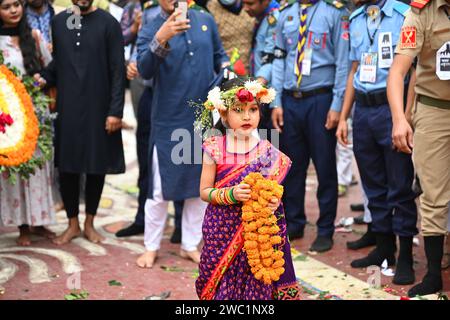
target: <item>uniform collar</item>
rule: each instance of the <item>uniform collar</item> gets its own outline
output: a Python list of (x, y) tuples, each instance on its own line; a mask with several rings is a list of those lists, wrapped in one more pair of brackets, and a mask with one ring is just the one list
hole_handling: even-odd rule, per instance
[[(384, 5), (381, 9), (381, 10), (386, 16), (391, 17), (392, 17), (394, 6), (394, 0), (386, 0), (385, 4)], [(365, 9), (364, 10), (364, 14), (368, 15), (366, 9), (371, 6), (371, 4), (367, 4)], [(444, 1), (446, 0), (442, 0)]]

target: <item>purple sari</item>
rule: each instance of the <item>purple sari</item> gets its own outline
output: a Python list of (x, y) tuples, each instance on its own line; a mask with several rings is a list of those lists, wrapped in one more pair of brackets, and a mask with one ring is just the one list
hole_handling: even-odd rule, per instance
[[(267, 285), (255, 278), (247, 261), (246, 253), (242, 250), (243, 242), (241, 212), (241, 204), (222, 206), (209, 204), (206, 210), (202, 229), (204, 242), (199, 269), (199, 276), (196, 282), (196, 290), (200, 299), (231, 300), (293, 300), (299, 299), (299, 288), (295, 276), (289, 244), (286, 233), (286, 223), (282, 204), (275, 212), (280, 230), (279, 234), (284, 241), (277, 247), (284, 252), (285, 266), (285, 271), (277, 282)], [(234, 154), (226, 151), (226, 137), (212, 137), (205, 141), (202, 148), (216, 163), (217, 167), (215, 187), (220, 188), (233, 186), (238, 184), (251, 172), (260, 172), (265, 178), (269, 178), (281, 183), (284, 179), (290, 167), (291, 160), (277, 149), (266, 140), (261, 140), (254, 149), (245, 154)]]

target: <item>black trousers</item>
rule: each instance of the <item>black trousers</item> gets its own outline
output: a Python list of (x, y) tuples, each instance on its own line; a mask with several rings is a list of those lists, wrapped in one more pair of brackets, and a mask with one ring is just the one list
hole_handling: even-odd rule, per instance
[[(79, 213), (80, 183), (80, 174), (68, 173), (60, 172), (59, 175), (61, 196), (67, 213), (67, 218), (72, 218), (77, 217)], [(105, 180), (105, 175), (91, 175), (86, 175), (85, 193), (86, 213), (92, 215), (96, 215), (102, 192)]]

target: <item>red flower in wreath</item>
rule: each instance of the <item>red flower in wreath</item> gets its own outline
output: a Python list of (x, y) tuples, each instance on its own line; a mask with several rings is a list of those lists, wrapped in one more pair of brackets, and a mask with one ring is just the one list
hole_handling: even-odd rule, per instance
[(243, 88), (239, 90), (236, 95), (238, 99), (241, 103), (246, 103), (253, 102), (254, 99), (253, 96), (250, 91), (247, 90)]
[(5, 133), (6, 131), (5, 127), (13, 124), (13, 120), (11, 116), (9, 114), (1, 113), (0, 116), (0, 131), (1, 133)]

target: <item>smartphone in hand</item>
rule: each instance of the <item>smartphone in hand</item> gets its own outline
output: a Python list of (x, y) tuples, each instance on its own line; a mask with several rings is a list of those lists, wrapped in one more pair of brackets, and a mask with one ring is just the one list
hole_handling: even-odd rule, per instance
[(176, 19), (176, 21), (180, 21), (187, 20), (187, 15), (188, 7), (187, 0), (177, 0), (179, 1), (175, 2), (175, 8), (182, 12), (181, 13)]

